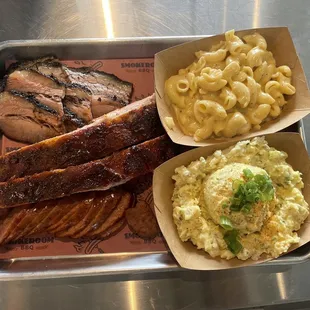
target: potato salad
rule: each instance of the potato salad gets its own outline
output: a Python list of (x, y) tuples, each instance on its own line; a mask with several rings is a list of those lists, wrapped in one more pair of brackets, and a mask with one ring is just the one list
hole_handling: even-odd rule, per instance
[(309, 214), (309, 207), (302, 194), (303, 183), (301, 173), (295, 170), (286, 162), (287, 154), (269, 146), (264, 137), (257, 137), (251, 140), (242, 141), (227, 149), (217, 151), (211, 156), (194, 161), (186, 167), (182, 166), (177, 168), (172, 178), (176, 182), (172, 198), (173, 206), (173, 217), (180, 238), (183, 242), (190, 241), (199, 249), (203, 249), (213, 257), (220, 257), (224, 259), (231, 259), (235, 257), (242, 260), (252, 259), (257, 261), (263, 253), (268, 257), (275, 258), (288, 251), (291, 245), (300, 242), (297, 232)]

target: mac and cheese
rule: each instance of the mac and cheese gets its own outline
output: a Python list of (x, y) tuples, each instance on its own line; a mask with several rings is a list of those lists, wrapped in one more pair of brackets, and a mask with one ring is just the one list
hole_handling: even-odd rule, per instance
[(195, 53), (197, 60), (186, 68), (179, 70), (178, 74), (169, 78), (165, 84), (165, 90), (176, 116), (176, 120), (184, 134), (191, 136), (198, 142), (212, 136), (225, 137), (231, 137), (249, 132), (251, 129), (259, 130), (262, 123), (280, 115), (283, 107), (287, 102), (284, 96), (295, 94), (295, 88), (291, 83), (292, 72), (290, 68), (284, 65), (277, 67), (275, 60), (271, 52), (267, 50), (266, 40), (258, 33), (244, 36), (242, 39), (235, 35), (234, 29), (225, 33), (225, 40), (216, 45), (212, 46), (209, 52), (199, 51)]

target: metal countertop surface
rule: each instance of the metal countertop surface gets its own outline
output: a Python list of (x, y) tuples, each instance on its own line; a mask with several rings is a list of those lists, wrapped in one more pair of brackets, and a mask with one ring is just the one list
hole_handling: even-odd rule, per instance
[[(211, 1), (179, 0), (54, 0), (1, 0), (0, 21), (0, 40), (88, 38), (105, 38), (124, 37), (206, 35), (221, 33), (232, 28), (237, 29), (272, 26), (288, 26), (291, 32), (307, 76), (310, 80), (310, 17), (310, 0), (215, 0)], [(139, 309), (206, 309), (247, 308), (252, 307), (256, 309), (310, 309), (310, 261), (301, 264), (278, 267), (270, 266), (211, 272), (179, 271), (151, 274), (83, 277), (60, 279), (11, 281), (0, 281), (0, 309), (20, 310), (29, 309), (33, 310), (88, 309), (96, 310), (123, 309), (134, 310)], [(305, 118), (305, 130), (310, 144), (310, 118)]]

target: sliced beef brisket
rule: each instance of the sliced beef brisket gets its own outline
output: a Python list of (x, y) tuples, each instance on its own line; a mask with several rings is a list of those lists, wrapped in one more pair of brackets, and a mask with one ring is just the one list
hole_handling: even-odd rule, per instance
[(33, 143), (59, 135), (65, 132), (62, 120), (62, 118), (58, 112), (52, 108), (44, 104), (44, 100), (40, 102), (40, 98), (15, 91), (6, 91), (1, 93), (0, 94), (0, 128), (9, 138), (29, 143)]

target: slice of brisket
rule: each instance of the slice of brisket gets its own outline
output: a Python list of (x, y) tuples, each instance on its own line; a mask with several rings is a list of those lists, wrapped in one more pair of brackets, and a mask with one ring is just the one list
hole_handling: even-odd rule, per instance
[(72, 131), (78, 128), (82, 127), (91, 122), (93, 118), (91, 110), (91, 93), (88, 89), (77, 84), (66, 84), (66, 95), (62, 101), (65, 113), (64, 122), (68, 132)]
[(96, 118), (111, 111), (129, 104), (133, 90), (133, 86), (131, 82), (124, 81), (112, 74), (101, 71), (95, 71), (88, 67), (76, 68), (71, 68), (64, 66), (64, 69), (70, 82), (82, 85), (88, 88), (92, 93), (92, 100), (91, 105), (93, 117)]
[(47, 96), (53, 99), (63, 99), (65, 95), (65, 86), (59, 83), (54, 79), (43, 75), (34, 70), (30, 69), (24, 69), (20, 70), (16, 70), (9, 74), (4, 78), (3, 85), (3, 89), (8, 91), (13, 90), (25, 93), (40, 94)]
[(10, 138), (16, 140), (28, 143), (33, 143), (59, 135), (65, 132), (61, 116), (57, 111), (41, 102), (45, 102), (42, 98), (31, 95), (28, 95), (14, 91), (6, 91), (1, 93), (0, 94), (0, 127), (4, 134)]

